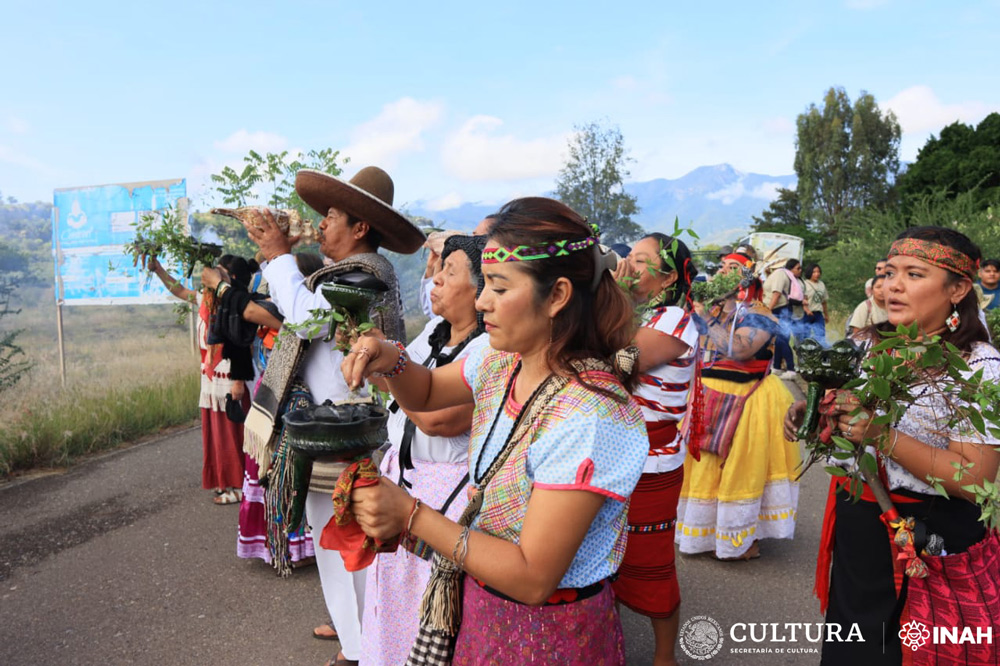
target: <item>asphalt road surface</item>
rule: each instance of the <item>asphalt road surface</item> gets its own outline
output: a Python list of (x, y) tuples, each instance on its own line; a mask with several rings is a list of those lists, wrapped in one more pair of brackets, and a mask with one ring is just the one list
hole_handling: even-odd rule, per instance
[[(327, 619), (315, 567), (296, 571), (289, 579), (279, 579), (265, 563), (235, 557), (237, 506), (214, 506), (209, 492), (200, 488), (201, 448), (199, 429), (189, 429), (85, 462), (67, 472), (0, 485), (0, 664), (7, 666), (61, 664), (164, 664), (173, 665), (298, 664), (319, 666), (332, 656), (338, 645), (310, 638), (311, 628)], [(819, 644), (806, 642), (800, 628), (796, 642), (771, 640), (789, 636), (783, 624), (823, 621), (810, 591), (827, 480), (822, 470), (810, 471), (802, 481), (796, 537), (790, 541), (764, 541), (760, 560), (722, 563), (706, 556), (677, 557), (683, 598), (681, 624), (696, 616), (710, 616), (724, 631), (721, 650), (709, 660), (694, 660), (678, 652), (682, 664), (817, 664)], [(647, 619), (623, 611), (629, 665), (651, 664), (652, 636)], [(778, 634), (760, 642), (733, 642), (730, 629), (739, 623), (777, 623)]]

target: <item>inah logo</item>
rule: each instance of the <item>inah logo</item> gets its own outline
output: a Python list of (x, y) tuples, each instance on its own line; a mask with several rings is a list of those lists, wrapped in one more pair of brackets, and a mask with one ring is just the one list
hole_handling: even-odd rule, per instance
[(902, 625), (899, 635), (903, 645), (910, 648), (915, 651), (926, 643), (930, 637), (930, 632), (924, 624), (918, 621), (910, 621)]
[(691, 658), (700, 661), (710, 659), (720, 652), (723, 642), (723, 633), (721, 627), (713, 618), (706, 616), (693, 616), (685, 622), (680, 631), (679, 642), (681, 649)]

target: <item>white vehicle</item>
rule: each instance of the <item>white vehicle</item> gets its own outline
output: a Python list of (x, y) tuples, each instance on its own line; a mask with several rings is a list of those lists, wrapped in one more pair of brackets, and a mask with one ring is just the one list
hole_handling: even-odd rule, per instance
[(755, 249), (759, 261), (763, 261), (770, 267), (783, 266), (787, 259), (794, 258), (801, 262), (803, 258), (804, 248), (803, 238), (787, 234), (767, 232), (750, 233), (740, 244), (749, 244)]

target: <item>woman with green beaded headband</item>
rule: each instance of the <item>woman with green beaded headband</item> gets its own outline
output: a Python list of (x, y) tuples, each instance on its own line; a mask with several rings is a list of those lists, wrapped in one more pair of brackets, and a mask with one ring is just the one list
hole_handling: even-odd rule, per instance
[[(440, 636), (456, 636), (454, 663), (471, 664), (506, 654), (536, 654), (551, 663), (624, 664), (623, 637), (609, 581), (624, 557), (627, 500), (639, 479), (649, 448), (640, 411), (623, 384), (632, 384), (635, 368), (622, 369), (633, 357), (617, 353), (634, 339), (633, 305), (611, 276), (612, 260), (601, 248), (586, 221), (568, 206), (549, 198), (525, 198), (510, 202), (499, 210), (482, 257), (485, 287), (477, 302), (492, 344), (454, 364), (432, 370), (411, 363), (399, 368), (400, 351), (385, 342), (364, 336), (342, 366), (346, 380), (354, 385), (373, 372), (392, 372), (386, 383), (398, 402), (407, 409), (423, 411), (474, 403), (469, 473), (476, 492), (470, 502), (471, 512), (457, 524), (427, 507), (419, 506), (401, 489), (383, 477), (379, 485), (354, 490), (352, 510), (366, 534), (385, 541), (405, 530), (441, 553), (422, 605), (422, 626)], [(455, 569), (465, 570), (460, 612), (455, 606), (458, 595)], [(410, 660), (427, 655), (416, 646)], [(411, 663), (453, 663), (449, 660)]]

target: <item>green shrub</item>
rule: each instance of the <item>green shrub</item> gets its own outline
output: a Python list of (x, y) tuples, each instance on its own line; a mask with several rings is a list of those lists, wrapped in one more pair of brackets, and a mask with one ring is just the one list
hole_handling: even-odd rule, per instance
[(0, 432), (0, 477), (40, 467), (67, 466), (80, 456), (111, 449), (143, 436), (155, 433), (168, 426), (193, 422), (198, 416), (198, 400), (200, 388), (200, 376), (193, 372), (178, 374), (166, 381), (124, 389), (112, 389), (104, 393), (95, 394), (92, 387), (69, 390), (60, 394), (52, 401), (25, 409)]

